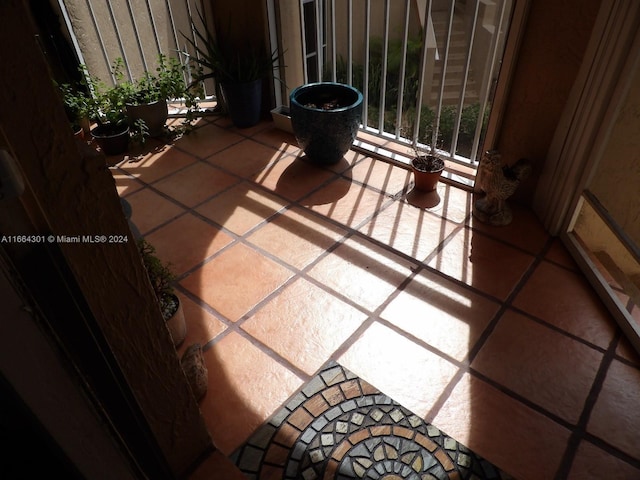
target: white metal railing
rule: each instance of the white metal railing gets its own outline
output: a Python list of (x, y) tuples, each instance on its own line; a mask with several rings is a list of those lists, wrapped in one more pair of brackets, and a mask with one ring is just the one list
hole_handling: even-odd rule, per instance
[[(410, 145), (415, 142), (426, 148), (433, 146), (450, 161), (475, 168), (485, 131), (487, 115), (491, 105), (491, 97), (503, 51), (513, 0), (300, 0), (303, 49), (306, 58), (307, 51), (306, 39), (314, 36), (316, 48), (317, 75), (313, 76), (304, 62), (304, 81), (339, 81), (353, 85), (362, 91), (364, 99), (362, 129), (368, 133)], [(314, 3), (314, 17), (304, 14), (303, 4)], [(347, 21), (335, 22), (343, 17)]]
[[(487, 113), (491, 106), (491, 94), (502, 55), (505, 34), (514, 0), (299, 0), (304, 81), (332, 80), (351, 84), (362, 91), (365, 105), (362, 128), (368, 133), (409, 145), (416, 142), (425, 147), (433, 147), (451, 161), (474, 167), (485, 131)], [(153, 69), (158, 53), (181, 57), (177, 52), (189, 50), (183, 34), (194, 36), (189, 20), (198, 8), (202, 11), (207, 3), (200, 0), (112, 0), (107, 2), (92, 0), (57, 0), (80, 60), (89, 66), (89, 70), (104, 80), (109, 80), (112, 62), (120, 56), (125, 62), (125, 74), (134, 79), (146, 70)], [(274, 2), (268, 0), (271, 42), (276, 44)]]

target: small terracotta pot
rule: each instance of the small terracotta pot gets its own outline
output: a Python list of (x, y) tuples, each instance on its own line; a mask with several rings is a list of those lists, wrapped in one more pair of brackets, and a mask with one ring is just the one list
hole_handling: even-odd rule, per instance
[(439, 179), (444, 169), (444, 162), (443, 160), (431, 155), (412, 158), (411, 165), (414, 175), (415, 189), (425, 192), (430, 192), (435, 190)]

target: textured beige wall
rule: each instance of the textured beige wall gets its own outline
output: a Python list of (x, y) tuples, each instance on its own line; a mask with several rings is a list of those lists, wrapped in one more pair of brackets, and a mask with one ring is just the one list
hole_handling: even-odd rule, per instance
[(601, 0), (568, 0), (561, 2), (554, 0), (532, 0), (520, 50), (518, 56), (501, 126), (495, 147), (501, 152), (505, 163), (511, 165), (521, 158), (527, 158), (534, 162), (533, 174), (521, 186), (513, 198), (528, 204), (532, 201), (538, 179), (542, 171), (552, 138), (581, 64), (601, 2)]
[[(131, 10), (125, 0), (96, 1), (76, 0), (63, 0), (65, 5), (80, 49), (90, 72), (106, 82), (111, 82), (110, 67), (118, 57), (125, 58), (133, 78), (139, 78), (145, 69), (154, 70), (157, 64), (157, 57), (160, 52), (170, 56), (177, 56), (177, 50), (185, 50), (186, 44), (181, 32), (190, 34), (190, 25), (186, 2), (166, 2), (162, 0), (150, 0), (148, 9), (145, 0), (130, 0)], [(171, 4), (171, 11), (175, 24), (169, 22), (167, 3)], [(195, 6), (192, 6), (194, 17), (197, 17)], [(158, 37), (153, 32), (153, 23)]]

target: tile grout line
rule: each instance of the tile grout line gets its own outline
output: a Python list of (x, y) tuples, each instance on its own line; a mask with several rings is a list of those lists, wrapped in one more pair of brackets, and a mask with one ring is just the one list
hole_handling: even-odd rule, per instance
[(606, 375), (613, 361), (615, 355), (615, 351), (620, 340), (621, 335), (618, 329), (604, 355), (584, 404), (580, 417), (575, 427), (571, 429), (571, 433), (564, 453), (554, 479), (561, 480), (568, 477), (577, 454), (578, 448), (587, 430), (587, 426), (592, 412), (603, 386)]
[[(271, 296), (263, 300), (264, 303), (268, 303), (269, 299), (275, 296), (281, 292), (283, 288), (300, 278), (311, 278), (305, 276), (304, 271), (308, 271), (314, 265), (322, 258), (324, 258), (346, 241), (348, 239), (352, 238), (356, 235), (359, 235), (368, 240), (374, 242), (373, 238), (368, 236), (356, 229), (362, 226), (369, 222), (373, 218), (378, 215), (388, 207), (394, 203), (394, 201), (399, 199), (394, 197), (385, 207), (381, 208), (377, 208), (376, 212), (366, 219), (360, 224), (358, 226), (352, 227), (345, 226), (336, 222), (336, 225), (348, 232), (334, 243), (330, 252), (326, 252), (309, 265), (308, 265), (302, 270), (293, 269), (285, 262), (281, 260), (281, 263), (292, 271), (295, 271), (291, 278), (277, 289), (276, 291), (272, 292)], [(501, 307), (494, 317), (494, 319), (489, 323), (494, 325), (489, 332), (488, 327), (484, 330), (483, 334), (480, 339), (476, 342), (475, 347), (476, 351), (472, 355), (470, 351), (467, 358), (469, 358), (467, 368), (466, 366), (466, 371), (473, 374), (482, 379), (483, 376), (470, 367), (472, 361), (478, 353), (490, 335), (497, 324), (499, 320), (506, 311), (511, 308), (519, 312), (521, 311), (511, 306), (511, 302), (515, 297), (525, 283), (531, 276), (527, 277), (523, 276), (507, 298), (504, 302), (500, 302)], [(395, 298), (394, 294), (400, 289), (398, 288), (378, 307), (374, 313), (365, 320), (359, 329), (363, 331), (369, 326), (375, 322), (383, 323), (384, 325), (389, 323), (379, 317), (379, 313)], [(269, 219), (265, 219), (263, 222), (257, 225), (243, 235), (239, 236), (232, 241), (229, 245), (223, 248), (226, 248), (239, 242), (246, 243), (249, 247), (254, 249), (263, 254), (265, 252), (248, 242), (245, 242), (248, 236), (249, 236), (267, 223), (268, 223)], [(267, 346), (263, 344), (246, 332), (240, 328), (242, 325), (251, 315), (247, 313), (247, 318), (244, 318), (241, 323), (229, 321), (231, 326), (236, 326), (236, 330), (244, 332), (253, 342), (252, 343), (256, 342), (260, 342), (259, 348), (264, 351), (265, 348), (271, 350), (272, 354), (271, 357), (276, 358), (282, 358), (277, 353), (272, 350)], [(500, 239), (495, 238), (489, 233), (474, 229), (471, 225), (465, 222), (461, 227), (457, 227), (454, 231), (450, 236), (454, 234), (454, 232), (459, 232), (461, 228), (467, 228), (471, 231), (473, 231), (514, 248), (519, 248), (510, 243)], [(581, 436), (575, 441), (575, 447), (572, 454), (570, 456), (570, 447), (568, 447), (565, 456), (564, 462), (569, 465), (565, 468), (570, 468), (576, 452), (578, 444), (580, 443), (580, 439), (584, 437), (586, 432), (583, 432)], [(301, 205), (297, 202), (286, 199), (289, 204), (281, 209), (273, 215), (270, 219), (274, 218), (276, 215), (280, 215), (294, 206), (304, 209), (306, 211), (312, 212), (312, 211), (310, 208)], [(343, 175), (348, 169), (343, 172), (339, 172), (328, 180), (315, 189), (314, 191), (318, 190), (322, 188), (337, 178), (347, 178)], [(534, 262), (529, 268), (526, 272), (533, 272), (540, 262), (544, 260), (544, 252), (539, 253)], [(240, 178), (242, 182), (247, 182), (252, 184), (252, 186), (257, 186), (262, 188), (270, 193), (275, 194), (275, 192), (272, 192), (258, 184), (252, 182), (249, 178), (233, 174), (236, 178)], [(150, 232), (156, 231), (156, 230), (187, 213), (192, 211), (193, 209), (185, 208), (186, 212), (184, 212), (154, 229), (150, 230)], [(427, 271), (431, 270), (425, 265), (420, 265), (428, 263), (428, 256), (424, 261), (420, 262), (418, 260), (418, 268), (416, 269), (418, 272)], [(174, 174), (184, 169), (189, 167), (189, 165), (156, 180), (154, 183), (164, 179), (167, 179)], [(384, 246), (385, 250), (394, 254), (397, 255), (402, 252), (398, 252), (394, 249), (384, 244), (380, 243), (380, 246)], [(418, 274), (415, 272), (413, 272), (400, 284), (406, 287), (405, 282), (408, 284), (411, 280), (408, 278), (414, 278)], [(434, 269), (431, 273), (438, 274), (440, 278), (444, 278), (451, 281), (455, 280), (449, 277)], [(211, 164), (204, 159), (200, 159), (196, 157), (197, 161), (204, 162), (226, 173), (226, 170), (220, 167)], [(377, 192), (377, 188), (368, 186), (366, 183), (362, 183), (358, 181), (352, 181), (355, 183), (362, 186), (364, 188), (368, 188)], [(618, 358), (615, 352), (615, 348), (611, 349), (611, 347), (605, 352), (609, 353), (612, 349), (611, 358), (608, 365), (610, 365), (613, 357)], [(435, 348), (433, 353), (437, 354), (441, 358), (447, 359), (447, 356), (441, 352), (437, 351)], [(461, 284), (465, 288), (470, 291), (474, 291), (473, 287), (471, 287), (463, 282), (455, 282)], [(320, 218), (326, 221), (333, 220), (329, 218), (324, 216), (316, 212), (313, 212), (315, 214)], [(335, 293), (319, 282), (317, 282), (319, 286), (321, 286), (327, 291), (333, 295), (335, 295)], [(539, 322), (543, 322), (547, 326), (551, 326), (541, 320), (531, 316), (525, 312), (521, 312)], [(415, 341), (419, 339), (409, 338), (409, 333), (408, 335), (405, 331), (404, 336), (408, 338), (415, 343), (421, 344)], [(144, 184), (144, 183), (131, 175), (127, 172), (124, 172), (132, 178), (141, 183)], [(203, 202), (202, 203), (209, 201), (217, 195), (222, 192), (217, 192), (219, 193), (214, 195)], [(582, 415), (586, 415), (585, 414), (589, 405), (585, 405)], [(573, 428), (572, 432), (572, 436), (578, 436), (578, 434)], [(588, 343), (587, 343), (589, 347), (601, 349), (601, 347), (594, 346)], [(569, 335), (576, 340), (580, 340), (585, 341), (579, 338)], [(592, 402), (595, 404), (595, 400), (597, 399), (597, 392)], [(352, 341), (350, 346), (357, 341), (357, 337)], [(568, 333), (558, 328), (558, 331), (566, 334)], [(602, 375), (602, 381), (604, 381), (604, 376), (606, 373), (605, 371)], [(308, 377), (308, 375), (301, 371), (300, 372), (304, 374), (304, 378)], [(440, 250), (444, 247), (440, 245), (435, 249), (437, 250), (441, 246)], [(379, 194), (380, 193), (386, 194), (386, 192), (380, 190)], [(438, 254), (433, 251), (429, 256), (436, 254)], [(585, 423), (585, 430), (586, 428), (586, 423), (588, 420), (588, 414)], [(564, 268), (568, 268), (563, 265), (559, 264), (558, 265)], [(245, 140), (242, 140), (233, 145), (235, 145), (240, 143)], [(356, 163), (348, 168), (353, 168), (357, 162)], [(248, 139), (252, 139), (251, 136), (245, 138)], [(407, 189), (408, 185), (403, 189), (403, 191)], [(207, 219), (207, 222), (211, 224), (211, 221)], [(369, 325), (365, 328), (363, 328), (365, 324)], [(147, 184), (147, 187), (152, 186), (151, 184)], [(200, 267), (194, 267), (192, 270), (199, 268)], [(273, 258), (278, 258), (275, 256), (271, 256), (273, 260)], [(261, 143), (256, 140), (252, 140), (258, 143)], [(550, 260), (548, 260), (555, 264), (557, 263)], [(217, 224), (213, 223), (217, 229)], [(486, 298), (494, 299), (490, 296)], [(291, 370), (291, 368), (286, 365), (285, 366)], [(299, 372), (294, 372), (299, 376)], [(589, 396), (587, 399), (587, 404), (589, 401)], [(273, 148), (270, 145), (266, 145), (271, 148)], [(591, 388), (595, 388), (595, 381), (593, 387)], [(220, 128), (224, 128), (225, 127), (217, 126)], [(531, 252), (524, 251), (528, 254)], [(402, 196), (402, 192), (398, 195)], [(480, 340), (482, 340), (482, 344), (480, 344)], [(310, 192), (307, 196), (312, 194)], [(411, 259), (415, 262), (417, 260)], [(219, 334), (216, 338), (217, 338), (221, 335)], [(345, 343), (349, 341), (348, 338)], [(526, 404), (528, 402), (521, 402)], [(338, 358), (339, 354), (335, 357)], [(515, 397), (513, 394), (510, 396)], [(146, 188), (144, 185), (142, 188)], [(355, 302), (351, 302), (352, 305)], [(229, 327), (227, 330), (231, 330)], [(331, 362), (331, 359), (327, 360)], [(602, 363), (601, 365), (601, 371), (602, 369)], [(598, 373), (600, 375), (600, 369)], [(594, 407), (591, 405), (591, 409)], [(496, 383), (494, 382), (488, 382), (491, 383)], [(230, 187), (224, 191), (228, 190)], [(306, 198), (306, 196), (301, 198)], [(386, 326), (391, 326), (390, 324)], [(600, 389), (602, 386), (600, 384)], [(452, 387), (452, 392), (454, 387)], [(552, 418), (552, 420), (557, 421)], [(488, 295), (484, 295), (485, 297)], [(497, 386), (497, 384), (493, 386)], [(547, 248), (548, 251), (548, 245)], [(590, 415), (590, 409), (589, 412)]]
[(538, 266), (550, 245), (549, 239), (545, 245), (535, 258), (532, 263), (519, 280), (505, 300), (500, 302), (500, 307), (483, 331), (474, 345), (470, 349), (464, 360), (466, 368), (458, 370), (444, 389), (425, 417), (429, 421), (435, 418), (438, 413), (463, 377), (465, 373), (473, 374), (474, 370), (471, 368), (471, 364), (494, 330), (506, 311), (508, 310), (514, 298), (524, 286)]

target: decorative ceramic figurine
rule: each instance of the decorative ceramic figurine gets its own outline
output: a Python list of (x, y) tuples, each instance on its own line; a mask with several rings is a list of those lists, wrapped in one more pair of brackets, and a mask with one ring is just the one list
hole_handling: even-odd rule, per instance
[(512, 220), (512, 212), (506, 201), (516, 190), (521, 181), (529, 175), (532, 169), (530, 161), (523, 159), (518, 160), (513, 166), (502, 166), (501, 161), (501, 155), (496, 150), (486, 151), (480, 162), (478, 176), (479, 187), (485, 192), (485, 196), (475, 201), (473, 211), (474, 216), (481, 221), (492, 225), (501, 226), (510, 224)]

